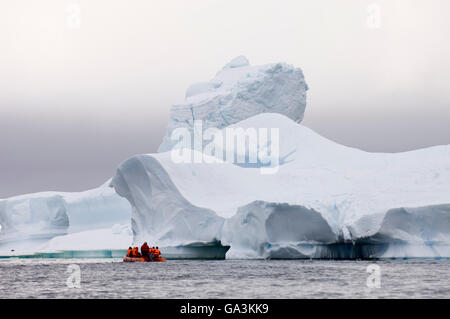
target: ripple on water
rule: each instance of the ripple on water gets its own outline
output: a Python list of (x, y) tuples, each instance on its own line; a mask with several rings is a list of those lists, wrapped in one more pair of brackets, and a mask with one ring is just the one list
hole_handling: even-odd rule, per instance
[[(0, 261), (0, 297), (5, 298), (388, 298), (450, 298), (449, 260), (379, 260), (375, 262), (361, 261), (298, 261), (238, 260), (212, 261), (169, 261), (165, 263), (124, 263), (117, 259), (17, 259)], [(369, 274), (365, 271), (370, 263), (375, 263), (381, 267), (381, 289), (370, 289), (365, 285)], [(68, 288), (66, 284), (69, 275), (67, 267), (71, 264), (80, 265), (81, 277), (81, 288)]]

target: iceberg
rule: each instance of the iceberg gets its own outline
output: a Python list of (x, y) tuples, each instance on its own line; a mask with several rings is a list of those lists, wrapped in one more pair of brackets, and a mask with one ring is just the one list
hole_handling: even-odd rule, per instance
[[(98, 188), (82, 192), (43, 192), (17, 196), (6, 199), (0, 199), (0, 253), (4, 255), (10, 253), (12, 249), (16, 252), (33, 252), (39, 249), (54, 237), (62, 237), (86, 231), (106, 228), (110, 229), (117, 224), (129, 224), (131, 212), (130, 204), (123, 198), (119, 196), (109, 186), (110, 180)], [(96, 238), (92, 238), (91, 245), (95, 245)], [(77, 246), (78, 241), (72, 241), (72, 245)], [(85, 241), (89, 241), (87, 236)]]
[(285, 63), (276, 63), (259, 66), (250, 66), (248, 60), (243, 56), (238, 56), (231, 61), (208, 82), (195, 83), (187, 89), (185, 101), (172, 106), (166, 135), (158, 151), (163, 152), (171, 150), (175, 143), (171, 138), (173, 130), (182, 126), (192, 131), (195, 120), (201, 120), (205, 130), (212, 127), (220, 129), (236, 123), (255, 115), (266, 112), (283, 114), (297, 122), (302, 122), (306, 105), (306, 92), (308, 88), (302, 70)]
[(21, 198), (21, 197), (0, 201), (0, 215), (1, 235), (3, 239), (9, 237), (11, 239), (18, 235), (28, 235), (37, 237), (50, 235), (49, 236), (67, 233), (69, 222), (66, 203), (61, 195), (57, 194), (46, 194), (45, 196)]
[[(129, 199), (137, 225), (134, 229), (138, 238), (141, 233), (157, 242), (186, 243), (193, 241), (219, 241), (231, 247), (226, 257), (233, 258), (371, 258), (387, 256), (397, 247), (421, 247), (421, 257), (450, 257), (450, 204), (450, 146), (441, 146), (401, 153), (371, 153), (334, 143), (283, 115), (274, 113), (263, 113), (234, 124), (242, 128), (280, 128), (280, 157), (290, 153), (290, 161), (282, 161), (276, 174), (263, 175), (257, 167), (247, 167), (230, 162), (205, 160), (201, 163), (178, 163), (173, 161), (170, 152), (134, 156), (120, 165), (111, 183), (119, 195)], [(202, 154), (204, 160), (210, 155)]]
[[(401, 153), (370, 153), (335, 143), (300, 124), (305, 111), (307, 86), (301, 69), (282, 63), (252, 66), (244, 56), (231, 60), (211, 81), (193, 84), (187, 89), (185, 101), (172, 107), (166, 135), (157, 153), (135, 155), (120, 164), (113, 177), (98, 188), (79, 193), (45, 192), (0, 199), (0, 255), (23, 254), (46, 257), (121, 257), (129, 244), (138, 245), (144, 241), (163, 248), (164, 257), (173, 258), (225, 258), (257, 258), (377, 258), (450, 257), (450, 144)], [(276, 130), (277, 134), (258, 139), (256, 147), (249, 149), (250, 138), (243, 143), (244, 150), (213, 143), (217, 149), (233, 155), (233, 160), (225, 159), (217, 152), (211, 152), (202, 145), (189, 150), (194, 161), (174, 161), (173, 153), (186, 150), (171, 138), (175, 129), (183, 129), (196, 135), (198, 120), (202, 123), (201, 132), (214, 128), (224, 137), (228, 128), (259, 132)], [(269, 163), (273, 173), (263, 174), (261, 170), (269, 164), (260, 155), (266, 151), (273, 155), (275, 145), (277, 160)], [(253, 155), (259, 160), (250, 163)]]

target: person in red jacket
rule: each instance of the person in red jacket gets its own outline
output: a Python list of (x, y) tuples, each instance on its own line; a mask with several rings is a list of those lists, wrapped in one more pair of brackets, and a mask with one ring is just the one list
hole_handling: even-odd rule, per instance
[(156, 247), (155, 249), (155, 253), (154, 251), (155, 258), (160, 258), (158, 257), (162, 254), (161, 253), (158, 247)]
[(138, 247), (134, 247), (132, 251), (132, 256), (135, 257), (141, 257), (141, 254), (139, 253), (139, 249)]
[(147, 260), (149, 260), (149, 249), (150, 249), (147, 243), (148, 242), (144, 242), (144, 243), (141, 247), (141, 253), (143, 257)]
[(127, 257), (132, 257), (132, 247), (129, 247), (127, 251)]

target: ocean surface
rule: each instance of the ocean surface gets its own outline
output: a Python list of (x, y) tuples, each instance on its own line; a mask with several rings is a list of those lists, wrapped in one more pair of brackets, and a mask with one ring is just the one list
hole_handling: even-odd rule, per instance
[(450, 298), (450, 260), (382, 260), (372, 261), (268, 260), (172, 261), (161, 263), (124, 263), (119, 259), (0, 259), (0, 298)]

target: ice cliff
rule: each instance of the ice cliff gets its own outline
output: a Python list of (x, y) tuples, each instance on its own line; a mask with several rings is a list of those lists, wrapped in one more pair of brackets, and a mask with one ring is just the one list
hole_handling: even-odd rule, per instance
[(194, 242), (209, 242), (215, 239), (223, 224), (223, 219), (209, 209), (194, 206), (181, 195), (166, 171), (156, 159), (150, 156), (140, 155), (128, 160), (119, 167), (112, 183), (118, 194), (128, 199), (132, 207), (132, 213), (131, 222), (135, 241), (141, 242), (146, 241), (169, 245), (174, 244), (188, 244)]
[(303, 118), (306, 105), (306, 92), (308, 88), (301, 69), (284, 63), (277, 63), (258, 66), (250, 66), (248, 60), (243, 55), (233, 59), (208, 82), (195, 83), (187, 89), (185, 101), (172, 106), (167, 130), (167, 134), (159, 148), (159, 152), (169, 151), (175, 143), (170, 138), (174, 128), (185, 127), (192, 130), (194, 120), (202, 120), (204, 129), (212, 127), (220, 129), (255, 115), (268, 112), (284, 114), (296, 122), (300, 122)]
[[(110, 181), (98, 188), (82, 192), (46, 192), (17, 196), (6, 199), (0, 199), (0, 252), (13, 248), (23, 247), (28, 251), (33, 251), (43, 242), (57, 236), (105, 228), (110, 228), (117, 224), (129, 223), (131, 209), (129, 203), (123, 198), (117, 195), (114, 190), (108, 187)], [(91, 241), (91, 245), (96, 244)]]

